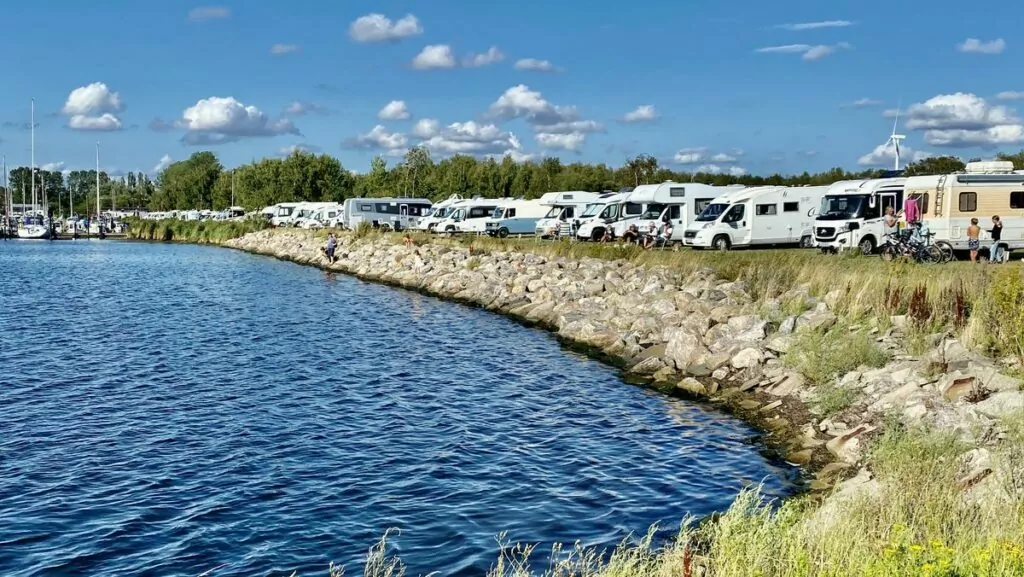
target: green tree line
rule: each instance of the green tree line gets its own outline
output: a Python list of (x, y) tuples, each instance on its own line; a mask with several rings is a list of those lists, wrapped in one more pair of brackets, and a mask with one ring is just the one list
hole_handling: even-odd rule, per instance
[[(438, 200), (455, 193), (468, 196), (536, 198), (547, 192), (563, 190), (605, 191), (669, 180), (720, 185), (826, 185), (840, 180), (879, 177), (887, 171), (877, 170), (850, 172), (838, 167), (817, 173), (759, 176), (675, 171), (660, 165), (654, 157), (643, 155), (628, 159), (620, 166), (613, 167), (603, 163), (564, 163), (554, 156), (535, 162), (516, 163), (511, 157), (479, 159), (459, 154), (436, 162), (425, 147), (414, 148), (391, 166), (383, 157), (374, 158), (368, 172), (360, 175), (344, 168), (339, 160), (329, 155), (297, 151), (284, 158), (267, 158), (227, 170), (213, 152), (203, 151), (168, 166), (153, 181), (141, 172), (114, 179), (100, 172), (100, 194), (103, 210), (108, 210), (115, 201), (119, 208), (141, 208), (153, 210), (192, 209), (222, 209), (233, 205), (253, 209), (288, 201), (340, 201), (352, 197), (410, 196)], [(65, 208), (70, 190), (78, 215), (95, 212), (96, 171), (72, 171), (68, 173), (37, 170), (37, 188), (45, 181), (50, 204), (56, 209), (59, 196)], [(952, 173), (964, 169), (965, 162), (954, 156), (939, 156), (908, 164), (905, 175)], [(21, 186), (28, 192), (28, 167), (19, 167), (10, 172), (10, 185), (15, 194), (15, 202), (20, 202)], [(1024, 169), (1024, 151), (1014, 154), (998, 154), (997, 159), (1012, 161), (1016, 169)]]

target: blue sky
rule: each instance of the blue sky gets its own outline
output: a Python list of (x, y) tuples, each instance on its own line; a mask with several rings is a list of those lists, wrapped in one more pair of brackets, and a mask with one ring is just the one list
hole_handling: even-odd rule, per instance
[(1015, 64), (1024, 5), (1001, 5), (996, 14), (944, 0), (916, 3), (788, 1), (783, 3), (651, 2), (635, 8), (607, 1), (486, 3), (451, 0), (444, 2), (241, 2), (213, 4), (174, 1), (81, 3), (45, 1), (7, 5), (5, 87), (0, 93), (0, 146), (10, 165), (29, 164), (29, 99), (36, 100), (36, 162), (71, 169), (92, 167), (97, 139), (104, 169), (153, 171), (164, 158), (179, 160), (198, 150), (213, 149), (228, 167), (300, 147), (337, 156), (347, 168), (364, 171), (375, 154), (395, 156), (423, 141), (437, 159), (458, 151), (481, 155), (512, 151), (518, 159), (554, 154), (566, 161), (621, 163), (626, 156), (649, 153), (673, 168), (763, 173), (892, 165), (883, 145), (892, 129), (891, 110), (900, 105), (904, 161), (934, 153), (983, 157), (1024, 148), (1024, 130), (1015, 105), (1024, 110), (1024, 83)]

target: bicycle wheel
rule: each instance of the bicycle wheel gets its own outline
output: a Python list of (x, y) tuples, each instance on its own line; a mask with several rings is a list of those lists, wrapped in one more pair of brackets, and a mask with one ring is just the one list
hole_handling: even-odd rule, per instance
[(896, 246), (891, 244), (887, 244), (882, 247), (881, 252), (881, 256), (884, 261), (890, 262), (894, 260), (899, 256), (899, 252)]
[(955, 257), (953, 250), (952, 245), (946, 241), (938, 241), (934, 243), (934, 247), (938, 247), (942, 254), (942, 263), (953, 261)]
[(921, 262), (932, 263), (942, 263), (944, 257), (941, 249), (934, 245), (930, 245), (923, 247), (919, 252)]

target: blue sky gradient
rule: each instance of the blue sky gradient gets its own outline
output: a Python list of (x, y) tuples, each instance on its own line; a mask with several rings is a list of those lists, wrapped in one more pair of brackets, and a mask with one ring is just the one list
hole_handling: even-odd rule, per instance
[[(518, 159), (554, 154), (566, 161), (621, 163), (627, 156), (646, 153), (679, 170), (707, 169), (758, 174), (892, 165), (883, 146), (892, 128), (891, 110), (900, 105), (905, 162), (931, 153), (983, 157), (1024, 148), (1024, 128), (1014, 105), (1024, 105), (1024, 84), (1013, 62), (1024, 5), (1003, 5), (995, 13), (948, 2), (914, 3), (789, 1), (782, 4), (656, 1), (635, 6), (605, 1), (486, 3), (451, 0), (441, 3), (382, 1), (372, 3), (240, 2), (205, 5), (181, 1), (76, 3), (51, 1), (7, 5), (5, 89), (0, 92), (0, 147), (10, 166), (29, 163), (29, 100), (36, 98), (36, 163), (72, 169), (92, 167), (97, 139), (105, 169), (154, 171), (163, 159), (179, 160), (200, 149), (214, 150), (227, 167), (286, 152), (293, 145), (337, 156), (347, 168), (365, 172), (374, 154), (396, 155), (425, 139), (435, 159), (462, 150), (480, 155), (514, 151)], [(372, 13), (396, 21), (414, 14), (416, 32), (387, 41), (362, 41), (351, 33), (353, 21)], [(411, 62), (426, 46), (449, 46), (456, 66), (418, 70)], [(73, 120), (72, 90), (102, 82), (108, 94), (78, 103), (81, 120)], [(533, 93), (533, 108), (493, 106), (506, 91), (521, 84), (520, 95)], [(377, 113), (395, 99), (404, 103), (410, 118), (383, 120)], [(493, 46), (503, 57), (483, 66), (465, 66), (471, 54), (485, 54)], [(549, 61), (556, 71), (519, 70), (515, 62), (528, 58)], [(653, 106), (654, 119), (625, 123), (624, 116), (641, 106)], [(208, 102), (203, 115), (187, 120), (186, 110), (211, 97), (235, 100)], [(230, 108), (236, 116), (218, 117), (217, 111)]]

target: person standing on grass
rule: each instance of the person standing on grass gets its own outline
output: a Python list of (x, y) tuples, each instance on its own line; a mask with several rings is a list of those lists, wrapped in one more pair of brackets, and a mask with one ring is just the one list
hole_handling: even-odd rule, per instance
[(991, 236), (992, 244), (989, 251), (989, 260), (990, 264), (1000, 262), (999, 255), (1000, 250), (999, 243), (1001, 238), (1002, 225), (1000, 217), (997, 215), (992, 217), (992, 228), (989, 232)]
[(981, 230), (977, 218), (972, 218), (970, 226), (967, 228), (968, 246), (970, 253), (970, 259), (972, 263), (977, 262), (977, 258), (980, 245), (980, 241), (979, 239)]
[(333, 232), (330, 232), (326, 244), (325, 253), (330, 264), (334, 264), (335, 260), (336, 237), (334, 236)]

